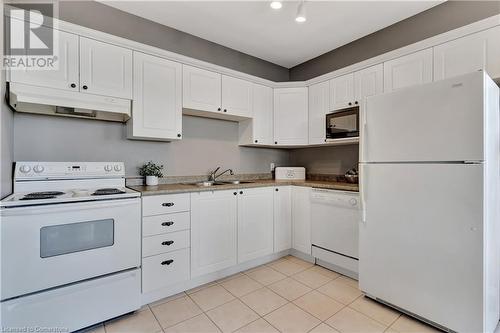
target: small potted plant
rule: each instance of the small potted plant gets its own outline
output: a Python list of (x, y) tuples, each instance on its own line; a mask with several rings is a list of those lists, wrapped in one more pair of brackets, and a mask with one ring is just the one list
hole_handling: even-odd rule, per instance
[(159, 177), (163, 177), (162, 171), (163, 169), (163, 165), (158, 165), (154, 163), (151, 160), (139, 168), (139, 174), (144, 177), (146, 178), (146, 185), (158, 185), (158, 179)]

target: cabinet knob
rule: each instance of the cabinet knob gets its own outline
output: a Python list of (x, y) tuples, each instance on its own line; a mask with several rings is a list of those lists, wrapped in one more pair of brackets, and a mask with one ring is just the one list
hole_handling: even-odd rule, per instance
[(171, 226), (175, 223), (172, 221), (168, 221), (170, 222), (162, 222), (161, 225), (164, 226)]
[(357, 106), (358, 102), (359, 101), (355, 101), (354, 105), (355, 103)]
[(163, 261), (162, 260), (161, 265), (169, 265), (175, 261), (171, 259), (169, 260)]
[(220, 106), (217, 110), (220, 111), (221, 111), (221, 110)]
[(225, 112), (227, 112), (227, 109), (222, 110)]
[(350, 106), (353, 104), (350, 102), (347, 104)]
[(162, 203), (162, 206), (166, 207), (170, 207), (174, 206), (174, 203), (173, 202), (170, 202), (166, 203)]
[(273, 143), (278, 144), (278, 142), (276, 141)]
[(243, 191), (238, 192), (241, 194), (243, 194)]
[(180, 139), (181, 135), (180, 133), (176, 135), (178, 136), (176, 137), (179, 137)]
[(88, 87), (87, 85), (83, 85), (82, 87), (85, 91), (86, 89), (87, 91)]
[(327, 139), (324, 139), (324, 142), (327, 142)]
[(160, 244), (164, 245), (169, 246), (173, 244), (175, 242), (173, 241), (165, 241)]
[(277, 188), (274, 190), (277, 192), (280, 190)]
[(76, 84), (75, 83), (71, 83), (70, 87), (71, 85), (71, 88), (76, 88)]
[(258, 140), (255, 140), (255, 143), (258, 143)]
[(234, 195), (237, 195), (237, 192), (233, 192)]

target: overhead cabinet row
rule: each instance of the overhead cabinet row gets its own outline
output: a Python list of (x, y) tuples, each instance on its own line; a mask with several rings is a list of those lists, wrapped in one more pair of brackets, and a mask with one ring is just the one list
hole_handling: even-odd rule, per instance
[(95, 96), (106, 96), (132, 105), (132, 115), (128, 125), (128, 138), (167, 141), (182, 139), (182, 114), (233, 120), (239, 122), (239, 145), (268, 146), (281, 146), (319, 145), (325, 143), (325, 114), (337, 110), (357, 106), (362, 106), (366, 97), (415, 85), (443, 79), (477, 70), (486, 70), (491, 77), (500, 79), (500, 26), (491, 28), (350, 73), (308, 87), (288, 88), (273, 88), (215, 72), (195, 67), (62, 31), (57, 31), (59, 50), (58, 70), (13, 70), (9, 72), (9, 81), (30, 86), (50, 88), (81, 94), (91, 94)]

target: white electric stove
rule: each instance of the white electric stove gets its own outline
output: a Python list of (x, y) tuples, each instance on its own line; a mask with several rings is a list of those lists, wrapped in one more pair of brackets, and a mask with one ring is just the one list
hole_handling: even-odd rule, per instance
[(141, 218), (140, 194), (125, 187), (124, 164), (119, 162), (16, 162), (14, 173), (13, 194), (0, 201), (1, 267), (0, 305), (1, 309), (1, 327), (16, 330), (24, 328), (53, 328), (66, 331), (74, 331), (109, 319), (140, 308)]

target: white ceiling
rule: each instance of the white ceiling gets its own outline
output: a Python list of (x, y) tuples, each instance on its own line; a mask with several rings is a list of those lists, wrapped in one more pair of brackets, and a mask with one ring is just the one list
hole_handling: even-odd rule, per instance
[(115, 1), (103, 0), (104, 3), (119, 9), (208, 40), (271, 62), (289, 68), (353, 41), (439, 4), (442, 1), (309, 1), (305, 2), (307, 17), (307, 22), (300, 24), (294, 21), (299, 1), (285, 1), (281, 10), (270, 9), (269, 1), (125, 1)]

